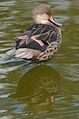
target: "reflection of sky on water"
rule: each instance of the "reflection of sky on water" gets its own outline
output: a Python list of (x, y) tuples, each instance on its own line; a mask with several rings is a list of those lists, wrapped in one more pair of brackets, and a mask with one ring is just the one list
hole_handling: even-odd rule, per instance
[(64, 0), (60, 0), (60, 1), (57, 0), (55, 1), (48, 2), (51, 3), (52, 7), (53, 5), (55, 9), (60, 10), (68, 10), (71, 4), (69, 1)]

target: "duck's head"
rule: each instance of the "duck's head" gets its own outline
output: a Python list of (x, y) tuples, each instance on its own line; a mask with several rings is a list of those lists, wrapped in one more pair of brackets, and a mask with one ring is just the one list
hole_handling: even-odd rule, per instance
[(47, 25), (53, 24), (59, 27), (60, 25), (61, 27), (61, 24), (55, 21), (52, 10), (49, 5), (44, 4), (40, 4), (42, 5), (39, 5), (33, 9), (32, 16), (35, 22), (35, 23), (40, 24), (49, 24)]

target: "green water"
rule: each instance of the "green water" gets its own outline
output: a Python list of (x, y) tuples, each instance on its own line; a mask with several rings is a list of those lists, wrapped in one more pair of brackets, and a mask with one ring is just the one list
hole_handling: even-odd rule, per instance
[[(0, 119), (79, 119), (79, 0), (0, 0)], [(51, 4), (51, 5), (54, 10), (55, 17), (63, 24), (62, 29), (62, 35), (63, 39), (62, 44), (59, 50), (55, 56), (55, 57), (48, 61), (42, 64), (38, 64), (33, 62), (15, 58), (13, 57), (8, 58), (5, 54), (8, 50), (14, 47), (14, 42), (17, 35), (22, 32), (27, 28), (32, 25), (31, 11), (33, 7), (34, 7), (40, 3), (44, 3)]]

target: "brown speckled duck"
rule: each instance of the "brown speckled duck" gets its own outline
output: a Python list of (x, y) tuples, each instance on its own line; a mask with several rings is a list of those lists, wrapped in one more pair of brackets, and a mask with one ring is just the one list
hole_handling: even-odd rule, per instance
[(49, 5), (43, 4), (41, 4), (34, 8), (32, 15), (33, 18), (35, 22), (36, 23), (27, 30), (19, 36), (16, 39), (16, 48), (7, 52), (8, 55), (13, 55), (18, 58), (28, 59), (42, 61), (49, 59), (53, 56), (58, 49), (60, 45), (61, 41), (61, 32), (60, 28), (61, 24), (57, 23), (54, 19), (52, 12), (52, 11)]

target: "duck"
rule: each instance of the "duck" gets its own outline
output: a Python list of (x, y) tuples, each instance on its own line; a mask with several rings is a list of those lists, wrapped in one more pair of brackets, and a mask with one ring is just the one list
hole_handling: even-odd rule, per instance
[(7, 55), (12, 55), (17, 58), (28, 59), (26, 60), (31, 60), (35, 61), (36, 60), (40, 61), (44, 61), (49, 59), (53, 57), (54, 55), (58, 50), (62, 40), (61, 33), (61, 24), (56, 21), (54, 16), (53, 14), (52, 7), (51, 9), (50, 5), (46, 4), (39, 4), (41, 5), (37, 5), (33, 10), (32, 13), (32, 17), (34, 21), (34, 24), (32, 26), (22, 33), (17, 37), (16, 38), (15, 44), (15, 48), (10, 50), (10, 51), (7, 52)]

